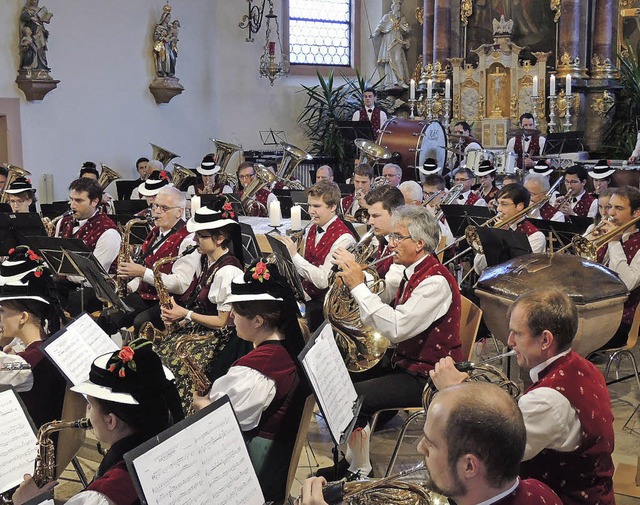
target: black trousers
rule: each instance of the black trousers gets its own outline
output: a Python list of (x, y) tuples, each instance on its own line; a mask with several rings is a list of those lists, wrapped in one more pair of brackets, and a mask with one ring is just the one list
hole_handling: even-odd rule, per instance
[(123, 299), (124, 303), (134, 310), (130, 313), (124, 313), (120, 311), (110, 312), (104, 311), (98, 318), (97, 323), (107, 334), (112, 335), (118, 332), (119, 328), (134, 326), (134, 334), (137, 335), (141, 327), (144, 323), (149, 321), (157, 328), (161, 329), (165, 327), (162, 321), (160, 308), (157, 300), (148, 300), (144, 299), (137, 293), (131, 293)]

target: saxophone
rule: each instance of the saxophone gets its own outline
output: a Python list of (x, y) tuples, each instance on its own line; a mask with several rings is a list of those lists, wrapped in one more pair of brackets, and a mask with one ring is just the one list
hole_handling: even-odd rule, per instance
[[(132, 261), (132, 252), (130, 244), (130, 236), (132, 228), (137, 224), (147, 224), (152, 225), (154, 221), (149, 210), (148, 210), (144, 217), (131, 219), (125, 224), (122, 235), (122, 241), (117, 261), (119, 264)], [(124, 298), (127, 294), (127, 287), (128, 279), (125, 277), (117, 277), (117, 290), (119, 297)]]
[[(171, 296), (166, 287), (162, 279), (162, 274), (161, 269), (163, 265), (174, 262), (178, 259), (191, 253), (197, 248), (197, 244), (189, 247), (181, 254), (161, 258), (154, 263), (152, 267), (155, 287), (157, 292), (160, 306), (169, 309), (174, 308), (171, 300)], [(173, 322), (169, 322), (165, 323), (165, 330), (160, 330), (153, 325), (149, 320), (142, 325), (139, 336), (151, 341), (155, 344), (162, 342), (167, 335), (176, 331), (178, 325)]]
[(33, 478), (39, 488), (48, 482), (53, 481), (56, 477), (55, 447), (51, 437), (52, 434), (61, 430), (69, 428), (76, 429), (91, 429), (91, 421), (87, 418), (83, 418), (73, 421), (52, 421), (41, 426), (37, 434), (38, 444), (38, 452), (35, 463)]

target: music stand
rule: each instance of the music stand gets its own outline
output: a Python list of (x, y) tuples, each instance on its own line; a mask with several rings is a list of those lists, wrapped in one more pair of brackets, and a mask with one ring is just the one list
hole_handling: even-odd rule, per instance
[(305, 302), (304, 289), (302, 284), (302, 280), (296, 269), (289, 251), (285, 244), (277, 238), (267, 233), (266, 237), (272, 250), (273, 255), (276, 257), (278, 266), (281, 274), (286, 277), (291, 285), (297, 300), (301, 302)]
[(344, 141), (354, 145), (354, 141), (359, 138), (375, 141), (375, 137), (371, 122), (367, 120), (362, 120), (360, 121), (337, 121), (337, 125)]
[(241, 234), (243, 250), (243, 258), (248, 266), (252, 260), (263, 258), (263, 255), (259, 245), (252, 227), (246, 223), (239, 222), (241, 230)]
[(40, 204), (41, 212), (42, 216), (52, 219), (63, 214), (69, 210), (69, 201), (57, 201), (50, 204), (42, 203)]
[(113, 202), (114, 204), (115, 213), (118, 215), (128, 215), (130, 218), (142, 211), (148, 208), (148, 204), (146, 200), (117, 200)]
[(485, 227), (478, 227), (476, 230), (480, 239), (487, 263), (489, 267), (503, 263), (515, 257), (532, 253), (528, 239), (526, 234), (511, 230), (507, 230)]
[[(145, 240), (150, 230), (148, 223), (140, 223), (132, 226), (131, 229), (129, 240), (130, 245), (141, 245)], [(122, 233), (126, 224), (131, 220), (135, 218), (130, 215), (122, 214), (118, 214), (110, 216), (118, 226), (121, 232)]]
[(40, 217), (37, 213), (0, 213), (0, 256), (7, 256), (9, 250), (19, 245), (27, 243), (27, 237), (34, 236), (48, 236), (45, 230)]
[(118, 197), (118, 201), (129, 200), (134, 189), (138, 187), (142, 183), (138, 180), (116, 180), (116, 189)]
[(0, 203), (0, 213), (11, 213), (12, 211), (10, 204), (6, 203)]
[(76, 268), (75, 264), (68, 254), (68, 251), (73, 251), (86, 257), (94, 255), (86, 244), (81, 239), (34, 236), (27, 238), (27, 244), (42, 256), (54, 274), (70, 276), (83, 276), (83, 273)]
[(301, 215), (301, 220), (312, 220), (308, 212), (308, 199), (305, 190), (291, 190), (290, 193), (293, 204), (300, 206), (302, 210)]
[(566, 153), (583, 151), (584, 149), (583, 141), (584, 135), (584, 131), (572, 131), (568, 132), (550, 133), (546, 138), (545, 146), (541, 155), (546, 156), (556, 154), (560, 155)]
[[(572, 222), (561, 222), (544, 220), (538, 219), (528, 218), (531, 223), (547, 236), (548, 245), (551, 245), (553, 239), (557, 240), (561, 245), (562, 247), (572, 241), (573, 235), (583, 234), (591, 223), (593, 221), (589, 218), (581, 218), (574, 223), (572, 218), (579, 217), (577, 216), (571, 216)], [(587, 220), (586, 224), (583, 220)]]
[(442, 205), (441, 208), (450, 227), (452, 233), (454, 237), (458, 237), (464, 235), (466, 227), (470, 225), (479, 226), (495, 215), (488, 207), (468, 205)]
[(280, 203), (282, 216), (283, 217), (288, 219), (291, 218), (291, 207), (293, 206), (293, 202), (291, 196), (291, 189), (275, 189), (271, 191), (277, 198)]
[(342, 197), (353, 194), (355, 192), (355, 188), (354, 184), (341, 183), (337, 183)]

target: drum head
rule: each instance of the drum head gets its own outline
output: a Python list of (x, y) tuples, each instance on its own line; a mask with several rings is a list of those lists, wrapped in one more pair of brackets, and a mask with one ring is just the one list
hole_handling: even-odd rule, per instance
[(446, 165), (447, 157), (447, 152), (444, 146), (447, 146), (447, 138), (445, 130), (439, 122), (433, 121), (425, 128), (420, 149), (418, 160), (418, 168), (422, 180), (426, 175), (422, 173), (421, 169), (426, 159), (430, 158), (434, 158), (437, 162), (439, 169), (438, 174), (442, 175), (442, 168)]

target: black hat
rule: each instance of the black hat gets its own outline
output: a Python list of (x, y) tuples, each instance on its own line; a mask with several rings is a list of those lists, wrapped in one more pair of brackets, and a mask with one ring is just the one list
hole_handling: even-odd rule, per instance
[(187, 229), (190, 233), (202, 230), (213, 230), (228, 225), (234, 225), (240, 227), (235, 217), (235, 213), (231, 204), (227, 202), (224, 206), (222, 211), (217, 211), (212, 209), (207, 206), (202, 207), (196, 211), (192, 217), (187, 222)]
[(418, 167), (420, 171), (421, 172), (427, 175), (434, 174), (439, 172), (439, 168), (437, 162), (434, 158), (427, 158), (423, 164), (422, 167)]
[(490, 160), (486, 159), (481, 161), (477, 168), (474, 171), (475, 175), (481, 177), (492, 173), (496, 171), (497, 169)]
[(212, 154), (208, 154), (204, 156), (204, 157), (199, 167), (197, 167), (197, 172), (203, 175), (209, 176), (217, 174), (221, 170), (220, 166), (216, 164), (215, 156)]
[(0, 264), (0, 301), (18, 299), (39, 301), (47, 304), (51, 303), (53, 296), (51, 291), (50, 272), (43, 260), (37, 253), (24, 244), (9, 250), (9, 257)]
[(12, 194), (16, 194), (28, 191), (35, 193), (36, 191), (32, 186), (30, 180), (24, 177), (18, 177), (13, 181), (12, 181), (8, 188), (4, 190), (5, 193)]
[(533, 168), (530, 169), (529, 173), (534, 174), (545, 176), (549, 175), (553, 172), (553, 168), (551, 168), (545, 160), (541, 159), (536, 162)]
[(611, 176), (615, 171), (615, 169), (612, 169), (608, 160), (599, 160), (588, 173), (592, 178), (597, 179), (603, 179)]
[(156, 196), (162, 188), (168, 186), (172, 186), (170, 172), (164, 170), (160, 171), (153, 171), (144, 182), (140, 184), (138, 188), (140, 195), (145, 196)]

